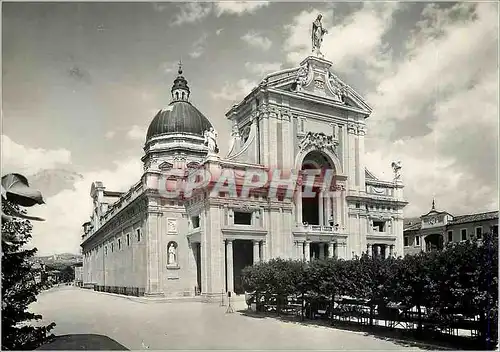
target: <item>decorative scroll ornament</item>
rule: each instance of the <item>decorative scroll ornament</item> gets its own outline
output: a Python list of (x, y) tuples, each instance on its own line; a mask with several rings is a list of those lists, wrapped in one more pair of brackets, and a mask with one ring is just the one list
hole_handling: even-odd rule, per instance
[(321, 150), (327, 148), (335, 149), (338, 145), (338, 141), (333, 138), (332, 136), (328, 136), (323, 133), (319, 132), (315, 133), (316, 132), (308, 132), (304, 138), (301, 142), (300, 147), (301, 150), (305, 150), (307, 148), (311, 146), (316, 149)]
[(371, 189), (373, 193), (381, 195), (386, 194), (386, 189), (384, 188), (372, 187)]
[(322, 80), (318, 79), (319, 80), (315, 80), (314, 84), (316, 89), (323, 90), (324, 88), (324, 82)]
[(354, 123), (348, 123), (347, 128), (349, 133), (353, 134), (357, 133), (357, 125)]
[(295, 83), (295, 91), (299, 92), (302, 91), (303, 87), (307, 85), (308, 83), (312, 78), (312, 71), (309, 64), (307, 65), (301, 66), (297, 72), (297, 74)]
[(334, 100), (345, 104), (346, 102), (347, 95), (348, 91), (347, 86), (344, 84), (329, 71), (328, 74), (328, 80), (333, 94)]

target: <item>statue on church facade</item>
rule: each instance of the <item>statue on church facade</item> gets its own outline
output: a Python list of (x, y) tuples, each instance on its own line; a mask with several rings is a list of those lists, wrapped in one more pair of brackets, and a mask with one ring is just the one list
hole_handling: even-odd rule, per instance
[(392, 166), (394, 174), (394, 180), (397, 181), (401, 179), (401, 170), (402, 166), (401, 161), (396, 161), (398, 162), (392, 162), (391, 166)]
[(216, 139), (218, 135), (216, 131), (211, 126), (209, 130), (205, 131), (204, 135), (205, 139), (205, 143), (208, 147), (209, 154), (216, 154), (219, 152), (218, 147), (216, 141)]
[(316, 20), (313, 22), (312, 27), (312, 52), (317, 54), (315, 55), (322, 57), (323, 57), (323, 55), (320, 50), (321, 48), (322, 43), (324, 34), (327, 34), (328, 32), (323, 26), (321, 22), (322, 16), (323, 15), (319, 14)]
[(173, 244), (175, 243), (171, 243), (168, 249), (168, 265), (176, 265), (177, 263), (177, 250), (175, 245)]

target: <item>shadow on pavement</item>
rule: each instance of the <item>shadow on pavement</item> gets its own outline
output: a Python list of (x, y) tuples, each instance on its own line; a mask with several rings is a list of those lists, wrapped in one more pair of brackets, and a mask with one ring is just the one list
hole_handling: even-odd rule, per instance
[(391, 329), (383, 327), (373, 326), (362, 326), (355, 324), (345, 324), (338, 322), (332, 324), (328, 321), (320, 320), (309, 320), (301, 321), (300, 317), (288, 316), (279, 316), (275, 313), (257, 313), (245, 309), (237, 311), (242, 315), (254, 318), (273, 318), (284, 322), (301, 325), (328, 328), (353, 332), (359, 332), (366, 336), (370, 336), (378, 339), (392, 342), (403, 347), (416, 347), (425, 350), (449, 350), (454, 349), (467, 350), (478, 349), (470, 346), (470, 339), (457, 337), (455, 341), (437, 341), (432, 335), (427, 338), (417, 338), (412, 331), (402, 331), (398, 329)]
[(68, 335), (64, 335), (56, 336), (53, 341), (52, 341), (36, 349), (38, 350), (118, 350), (125, 351), (130, 350), (113, 339), (103, 335), (91, 334), (72, 334)]

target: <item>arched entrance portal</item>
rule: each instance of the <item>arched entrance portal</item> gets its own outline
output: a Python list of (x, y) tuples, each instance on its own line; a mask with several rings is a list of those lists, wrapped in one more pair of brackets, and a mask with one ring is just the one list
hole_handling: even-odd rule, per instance
[(425, 237), (425, 249), (427, 253), (427, 251), (442, 250), (443, 248), (443, 236), (440, 234), (431, 234)]
[[(334, 224), (333, 214), (334, 214), (331, 200), (323, 197), (321, 193), (324, 182), (330, 182), (330, 180), (325, 180), (324, 177), (326, 171), (334, 168), (332, 164), (322, 152), (318, 151), (312, 151), (306, 155), (302, 163), (301, 170), (308, 183), (302, 185), (301, 202), (302, 200), (302, 223), (310, 225), (328, 225), (333, 226)], [(311, 193), (310, 186), (313, 175), (312, 170), (320, 170), (322, 174), (315, 176), (315, 182)], [(309, 176), (306, 176), (309, 172)], [(319, 171), (313, 171), (317, 173)]]

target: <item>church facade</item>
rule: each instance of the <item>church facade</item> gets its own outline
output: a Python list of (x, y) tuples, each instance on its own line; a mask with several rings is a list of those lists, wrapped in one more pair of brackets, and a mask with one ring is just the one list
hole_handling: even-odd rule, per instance
[[(364, 146), (366, 122), (373, 110), (359, 94), (335, 75), (331, 63), (320, 56), (308, 56), (298, 67), (269, 74), (240, 102), (229, 109), (226, 116), (232, 126), (231, 147), (226, 157), (219, 155), (216, 143), (216, 133), (210, 121), (191, 103), (189, 86), (180, 69), (172, 88), (172, 101), (153, 118), (147, 133), (143, 158), (144, 168), (142, 178), (125, 193), (107, 190), (101, 182), (95, 181), (91, 187), (93, 210), (90, 220), (83, 225), (82, 250), (84, 257), (83, 281), (106, 291), (153, 296), (188, 296), (201, 295), (210, 300), (226, 292), (243, 293), (241, 271), (245, 266), (275, 258), (288, 258), (307, 261), (329, 257), (350, 259), (363, 253), (376, 256), (403, 256), (403, 209), (406, 205), (400, 171), (401, 163), (393, 163), (394, 176), (393, 180), (380, 180), (366, 169)], [(255, 174), (281, 175), (279, 182), (264, 182), (242, 195), (244, 181), (252, 181)], [(165, 191), (168, 183), (190, 187), (189, 182), (197, 184), (193, 192), (172, 194)], [(199, 172), (211, 175), (207, 182), (199, 182)], [(235, 178), (240, 181), (234, 189), (228, 186)], [(283, 185), (294, 188), (292, 193), (283, 192)], [(325, 185), (326, 173), (335, 181)], [(231, 174), (221, 183), (221, 176)], [(287, 179), (292, 173), (296, 178)]]

